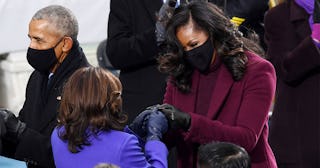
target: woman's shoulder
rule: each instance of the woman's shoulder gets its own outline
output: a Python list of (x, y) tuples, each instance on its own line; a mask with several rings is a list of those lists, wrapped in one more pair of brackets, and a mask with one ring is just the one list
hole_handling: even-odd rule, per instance
[(117, 130), (110, 130), (108, 131), (104, 131), (100, 134), (103, 136), (108, 136), (109, 139), (112, 138), (124, 140), (130, 139), (131, 138), (135, 136), (130, 134), (129, 134), (125, 132)]
[(269, 61), (253, 52), (249, 51), (245, 51), (246, 56), (247, 54), (248, 60), (247, 67), (248, 71), (253, 70), (261, 69), (261, 68), (265, 69), (266, 68), (272, 71), (274, 71), (274, 67), (273, 66)]

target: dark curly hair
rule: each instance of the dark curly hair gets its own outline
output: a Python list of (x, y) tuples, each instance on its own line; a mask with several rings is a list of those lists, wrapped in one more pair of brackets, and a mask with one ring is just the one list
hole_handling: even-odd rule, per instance
[(97, 136), (100, 131), (107, 131), (111, 129), (118, 130), (123, 130), (128, 117), (122, 113), (122, 104), (121, 93), (122, 87), (118, 78), (108, 71), (97, 67), (85, 67), (77, 70), (68, 80), (63, 89), (62, 99), (59, 111), (58, 118), (59, 137), (63, 140), (67, 140), (68, 144), (68, 148), (72, 153), (76, 153), (83, 149), (83, 146), (87, 146), (91, 145), (88, 139), (91, 136)]
[(172, 17), (168, 22), (166, 29), (167, 33), (166, 39), (158, 58), (159, 66), (159, 70), (172, 76), (171, 81), (182, 93), (189, 93), (191, 86), (191, 77), (194, 69), (183, 59), (184, 53), (182, 46), (176, 36), (177, 30), (178, 28), (187, 24), (191, 20), (198, 30), (208, 32), (209, 38), (213, 41), (214, 47), (216, 50), (217, 56), (220, 56), (222, 61), (232, 75), (233, 79), (236, 81), (241, 80), (246, 70), (247, 58), (243, 50), (249, 50), (261, 55), (264, 54), (262, 49), (255, 42), (243, 37), (242, 35), (217, 6), (211, 3), (203, 1), (192, 1), (194, 2), (179, 6), (175, 11)]

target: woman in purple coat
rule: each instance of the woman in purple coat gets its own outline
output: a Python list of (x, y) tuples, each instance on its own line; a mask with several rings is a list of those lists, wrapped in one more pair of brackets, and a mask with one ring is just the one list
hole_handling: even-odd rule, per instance
[[(136, 119), (129, 127), (138, 133), (142, 138), (142, 130), (147, 134), (145, 136), (146, 144), (139, 143), (138, 138), (135, 136), (122, 131), (127, 118), (126, 116), (122, 114), (121, 107), (122, 103), (121, 96), (122, 87), (120, 81), (111, 73), (101, 68), (87, 67), (78, 70), (73, 74), (65, 85), (58, 117), (58, 126), (53, 132), (51, 138), (52, 148), (55, 164), (57, 168), (92, 168), (100, 163), (108, 163), (116, 165), (122, 168), (147, 168), (152, 167), (163, 168), (167, 168), (167, 148), (160, 140), (163, 133), (167, 130), (168, 124), (165, 116), (160, 112), (155, 111), (151, 112), (147, 111), (142, 113)], [(148, 119), (140, 118), (148, 112)], [(126, 126), (126, 130), (130, 130)], [(140, 126), (140, 130), (136, 129)], [(144, 148), (144, 153), (141, 149)]]
[(234, 143), (246, 149), (251, 157), (253, 168), (277, 168), (273, 153), (268, 143), (268, 114), (275, 90), (276, 80), (274, 68), (269, 62), (257, 55), (261, 50), (251, 41), (245, 38), (214, 4), (196, 1), (177, 8), (167, 26), (167, 47), (159, 59), (160, 65), (160, 70), (169, 73), (171, 77), (168, 82), (164, 103), (158, 107), (167, 117), (171, 131), (166, 134), (165, 142), (170, 146), (175, 145), (178, 151), (178, 168), (196, 167), (198, 145), (214, 141), (224, 141)]
[(317, 0), (317, 6), (314, 6), (315, 0), (290, 0), (277, 6), (269, 11), (265, 17), (266, 39), (268, 47), (268, 57), (276, 69), (277, 75), (277, 89), (274, 109), (272, 114), (269, 140), (276, 157), (279, 168), (313, 168), (320, 167), (320, 48), (320, 1)]

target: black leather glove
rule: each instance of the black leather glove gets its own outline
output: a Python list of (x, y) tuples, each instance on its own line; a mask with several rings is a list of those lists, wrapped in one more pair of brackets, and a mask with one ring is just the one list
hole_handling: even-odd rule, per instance
[(158, 111), (155, 111), (150, 114), (146, 127), (147, 127), (147, 135), (146, 139), (147, 141), (152, 140), (160, 140), (162, 139), (162, 135), (168, 130), (168, 122), (166, 118), (163, 113), (162, 113)]
[(156, 29), (156, 41), (158, 46), (162, 46), (160, 45), (165, 41), (166, 31), (166, 26), (169, 20), (172, 16), (176, 6), (177, 0), (167, 0), (161, 7), (159, 11), (157, 16)]
[(163, 104), (159, 106), (158, 105), (158, 109), (164, 113), (169, 122), (169, 127), (173, 129), (180, 129), (180, 128), (186, 131), (188, 130), (190, 126), (191, 118), (189, 114), (181, 111), (173, 106), (169, 104)]
[(19, 139), (26, 128), (26, 124), (25, 123), (20, 121), (12, 112), (6, 109), (2, 108), (0, 110), (0, 116), (4, 121), (6, 128), (7, 133), (5, 137), (12, 140), (19, 140)]

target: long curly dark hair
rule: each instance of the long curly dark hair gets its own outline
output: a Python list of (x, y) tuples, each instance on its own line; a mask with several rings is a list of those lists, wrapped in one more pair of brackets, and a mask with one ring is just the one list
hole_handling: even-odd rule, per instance
[(208, 32), (209, 38), (213, 41), (214, 47), (216, 50), (217, 56), (220, 56), (222, 61), (232, 75), (233, 79), (236, 81), (241, 80), (246, 70), (247, 58), (244, 52), (245, 50), (249, 50), (261, 55), (265, 55), (263, 51), (255, 42), (243, 37), (241, 32), (235, 27), (217, 6), (211, 3), (203, 1), (195, 1), (178, 7), (169, 21), (166, 28), (167, 37), (158, 58), (159, 66), (159, 70), (162, 72), (167, 73), (173, 77), (171, 81), (182, 93), (189, 93), (191, 86), (191, 79), (194, 68), (193, 68), (183, 59), (184, 55), (183, 49), (176, 35), (178, 28), (188, 24), (189, 20), (191, 20), (197, 29)]
[(76, 153), (82, 150), (84, 146), (90, 146), (88, 139), (91, 136), (97, 136), (100, 131), (107, 131), (111, 129), (118, 130), (123, 130), (128, 117), (122, 113), (122, 104), (121, 93), (122, 87), (118, 78), (108, 71), (97, 67), (85, 67), (77, 70), (68, 80), (64, 87), (61, 103), (58, 116), (58, 129), (59, 137), (63, 140), (67, 140), (68, 144), (68, 148), (72, 153)]

